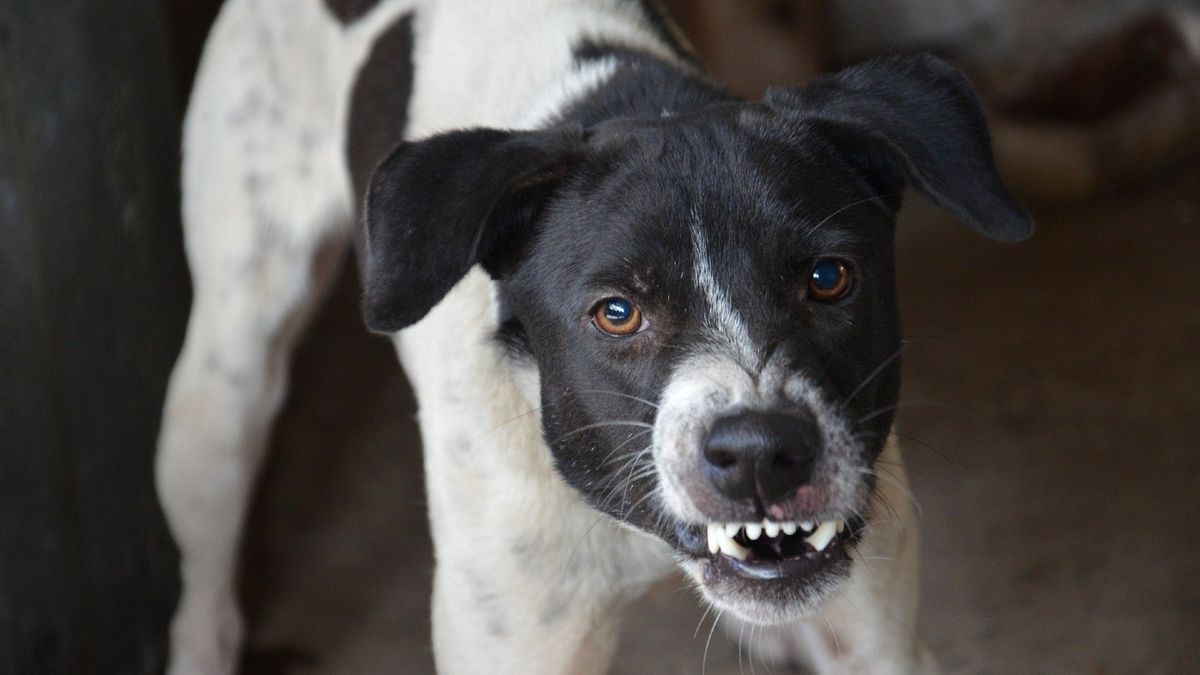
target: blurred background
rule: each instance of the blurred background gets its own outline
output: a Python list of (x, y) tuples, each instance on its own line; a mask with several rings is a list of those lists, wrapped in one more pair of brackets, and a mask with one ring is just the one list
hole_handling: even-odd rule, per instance
[[(907, 350), (900, 420), (923, 520), (921, 631), (949, 674), (1200, 674), (1200, 2), (1151, 0), (669, 0), (668, 5), (716, 78), (749, 98), (879, 54), (933, 50), (966, 69), (988, 106), (1001, 172), (1040, 222), (1035, 238), (1014, 248), (982, 241), (914, 196), (901, 217), (898, 257)], [(0, 673), (160, 673), (168, 618), (178, 593), (177, 558), (152, 491), (153, 444), (167, 375), (182, 339), (190, 294), (177, 217), (179, 124), (204, 37), (220, 3), (213, 0), (0, 0)], [(251, 623), (245, 673), (432, 673), (427, 616), (432, 563), (412, 400), (388, 342), (365, 331), (358, 313), (358, 283), (350, 265), (295, 357), (293, 390), (279, 422), (246, 534), (241, 590)], [(709, 623), (681, 580), (672, 578), (632, 609), (615, 673), (699, 673)], [(708, 653), (707, 673), (740, 673), (752, 666), (719, 628)], [(787, 664), (753, 663), (755, 672), (792, 672)]]

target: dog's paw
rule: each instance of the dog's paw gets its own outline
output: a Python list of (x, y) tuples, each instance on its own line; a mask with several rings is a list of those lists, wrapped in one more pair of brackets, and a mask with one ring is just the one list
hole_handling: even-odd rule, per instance
[(233, 675), (237, 672), (244, 635), (244, 622), (234, 597), (230, 593), (219, 599), (202, 599), (190, 597), (185, 593), (171, 623), (170, 634), (170, 654), (166, 675)]

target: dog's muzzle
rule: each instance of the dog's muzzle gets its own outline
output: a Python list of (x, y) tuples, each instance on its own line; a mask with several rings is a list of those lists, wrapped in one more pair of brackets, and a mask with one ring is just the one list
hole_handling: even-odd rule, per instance
[(695, 490), (692, 500), (717, 512), (722, 508), (713, 501), (748, 505), (754, 512), (774, 515), (757, 522), (711, 522), (706, 525), (708, 553), (736, 574), (757, 579), (767, 579), (806, 575), (844, 552), (841, 537), (846, 531), (846, 521), (840, 518), (821, 521), (787, 519), (786, 514), (793, 511), (796, 497), (807, 492), (810, 496), (820, 491), (811, 489), (818, 452), (822, 441), (815, 417), (806, 411), (789, 413), (752, 411), (721, 417), (713, 423), (703, 443), (704, 489)]
[(825, 395), (799, 372), (750, 378), (737, 368), (693, 369), (675, 380), (665, 393), (655, 429), (662, 505), (676, 521), (676, 541), (685, 566), (709, 599), (747, 619), (767, 623), (792, 619), (812, 612), (817, 603), (849, 575), (851, 551), (865, 530), (863, 516), (870, 492), (868, 460), (840, 410), (828, 403)]

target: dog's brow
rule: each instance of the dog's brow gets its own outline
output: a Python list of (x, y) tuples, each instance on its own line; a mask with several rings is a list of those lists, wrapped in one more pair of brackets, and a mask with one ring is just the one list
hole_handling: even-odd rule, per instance
[(698, 209), (693, 207), (691, 214), (690, 232), (693, 246), (693, 274), (696, 285), (704, 296), (709, 307), (708, 322), (713, 330), (712, 334), (731, 350), (735, 358), (744, 367), (757, 370), (759, 358), (744, 321), (740, 314), (735, 310), (727, 294), (715, 277), (702, 224), (702, 217)]

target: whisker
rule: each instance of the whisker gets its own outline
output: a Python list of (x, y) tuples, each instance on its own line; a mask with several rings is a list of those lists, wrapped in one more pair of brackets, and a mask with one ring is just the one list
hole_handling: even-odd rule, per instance
[(714, 620), (714, 621), (706, 642), (702, 664), (702, 675), (706, 674), (707, 657), (712, 638), (718, 623), (723, 614), (723, 610), (719, 610)]
[(967, 475), (966, 471), (962, 466), (955, 462), (948, 456), (940, 451), (930, 444), (911, 435), (898, 432), (894, 430), (890, 433), (902, 439), (910, 441), (931, 451), (944, 460), (963, 475)]
[(590, 534), (590, 532), (607, 516), (602, 513), (598, 519), (587, 529), (575, 546), (563, 567), (562, 574), (558, 582), (560, 587), (564, 584), (571, 562), (582, 544)]
[(857, 394), (861, 392), (863, 388), (901, 356), (911, 343), (907, 342), (903, 342), (901, 347), (884, 361), (853, 390), (839, 405), (845, 405), (852, 401)]
[(585, 394), (605, 394), (618, 396), (636, 401), (650, 406), (656, 409), (660, 407), (656, 404), (643, 398), (620, 392), (608, 390), (577, 390), (576, 393)]
[[(886, 509), (891, 516), (890, 521), (899, 523), (900, 517), (899, 513), (886, 495), (876, 489), (872, 494), (872, 501), (876, 502), (880, 506)], [(870, 472), (870, 475), (875, 476), (874, 472)]]
[(653, 430), (653, 425), (644, 422), (632, 421), (613, 420), (593, 423), (583, 426), (566, 433), (551, 443), (552, 445), (562, 441), (569, 437), (590, 429), (609, 426), (633, 426)]
[(510, 423), (521, 419), (527, 416), (538, 412), (550, 407), (553, 407), (554, 404), (545, 404), (545, 405), (537, 407), (506, 420), (496, 425), (484, 433), (485, 436)]
[[(845, 600), (858, 615), (860, 619), (864, 624), (867, 623), (867, 618), (849, 597), (844, 586), (840, 590), (841, 599)], [(868, 593), (877, 597), (875, 592), (868, 586), (864, 586), (864, 590)], [(873, 604), (879, 606), (877, 599)]]
[[(822, 615), (822, 617), (825, 621), (829, 630), (829, 635), (833, 637), (836, 651), (838, 653), (842, 652), (837, 632), (834, 628), (828, 616)], [(844, 589), (841, 593), (842, 598), (845, 599), (845, 592)]]
[(705, 611), (699, 621), (693, 635), (694, 640), (698, 636), (698, 632), (702, 625), (704, 621), (711, 612), (713, 608), (713, 604), (705, 603), (706, 607)]
[(738, 650), (739, 672), (744, 675), (743, 656), (743, 637), (745, 629), (745, 624), (744, 620), (741, 624), (739, 631)]
[(750, 665), (752, 675), (756, 675), (754, 660), (754, 649), (753, 651), (754, 635), (756, 626), (752, 624), (750, 627), (750, 632), (748, 640), (748, 648), (747, 659)]
[(876, 465), (895, 467), (903, 470), (910, 475), (915, 476), (927, 482), (938, 490), (941, 494), (948, 495), (949, 493), (944, 484), (926, 473), (908, 466), (900, 462), (891, 462), (880, 459), (875, 460)]
[(654, 492), (648, 491), (645, 495), (627, 509), (625, 510), (624, 517), (626, 519), (632, 514), (635, 509), (646, 501), (654, 496)]
[(652, 446), (647, 446), (635, 456), (635, 461), (630, 464), (629, 470), (629, 474), (626, 478), (626, 486), (622, 501), (627, 503), (629, 490), (634, 483), (653, 475), (656, 469), (652, 461), (637, 471), (635, 476), (635, 470), (639, 461), (645, 458), (648, 454)]
[(810, 229), (810, 231), (814, 231), (819, 228), (831, 219), (839, 214), (852, 207), (861, 204), (877, 200), (882, 201), (889, 198), (902, 196), (902, 192), (883, 195), (875, 196), (855, 201), (845, 205), (831, 213)]
[(960, 414), (982, 427), (988, 426), (981, 419), (962, 409), (940, 401), (928, 400), (910, 400), (899, 402), (889, 406), (885, 406), (864, 416), (855, 422), (855, 426), (860, 425), (885, 413), (903, 408), (917, 406), (927, 406), (944, 408)]
[(923, 517), (923, 509), (919, 502), (909, 488), (902, 483), (902, 482), (886, 471), (881, 472), (868, 469), (856, 468), (855, 470), (869, 475), (873, 475), (877, 478), (885, 480), (900, 489), (910, 500), (913, 504), (919, 516)]
[(653, 431), (652, 429), (646, 429), (632, 435), (624, 441), (616, 446), (608, 452), (603, 463), (606, 464), (614, 460), (616, 452), (629, 443)]

